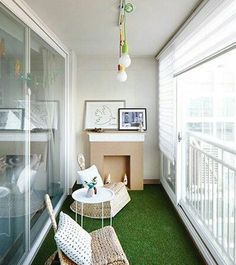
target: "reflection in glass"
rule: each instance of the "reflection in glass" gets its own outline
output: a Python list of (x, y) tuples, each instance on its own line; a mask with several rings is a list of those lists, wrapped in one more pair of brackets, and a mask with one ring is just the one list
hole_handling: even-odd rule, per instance
[[(29, 43), (25, 43), (27, 31), (24, 25), (6, 12), (0, 9), (0, 265), (16, 265), (27, 255), (42, 229), (48, 216), (44, 204), (44, 194), (49, 194), (55, 207), (64, 192), (65, 165), (64, 150), (64, 122), (65, 109), (64, 105), (65, 73), (65, 59), (33, 32), (29, 31), (30, 39)], [(26, 54), (30, 61), (30, 65), (25, 65)], [(31, 99), (26, 95), (29, 87), (31, 91)], [(25, 68), (31, 69), (31, 73), (26, 75)], [(25, 48), (29, 46), (30, 52)]]
[(10, 265), (17, 264), (26, 251), (26, 240), (25, 227), (26, 223), (25, 206), (26, 199), (25, 192), (26, 187), (24, 181), (26, 168), (25, 151), (25, 132), (22, 130), (24, 111), (18, 107), (18, 100), (25, 100), (24, 85), (22, 78), (24, 74), (25, 62), (25, 27), (19, 23), (7, 13), (0, 9), (0, 265)]
[[(31, 116), (30, 120), (31, 140), (31, 148), (30, 152), (32, 157), (37, 157), (35, 164), (37, 165), (34, 169), (36, 173), (35, 183), (33, 192), (37, 193), (39, 201), (43, 204), (45, 192), (49, 194), (54, 205), (58, 202), (64, 191), (64, 162), (60, 163), (60, 161), (66, 161), (63, 157), (64, 153), (63, 146), (63, 134), (64, 130), (63, 126), (64, 122), (64, 105), (65, 69), (64, 67), (65, 63), (64, 58), (43, 41), (39, 36), (31, 31), (31, 47), (30, 51), (31, 61), (31, 74), (30, 76), (31, 80), (29, 85), (31, 89)], [(31, 220), (31, 243), (38, 237), (37, 236), (44, 224), (47, 217), (43, 207)], [(21, 102), (20, 104), (25, 104)]]
[(183, 111), (185, 125), (187, 130), (203, 133), (228, 142), (235, 144), (236, 138), (236, 132), (235, 128), (236, 120), (236, 91), (235, 78), (236, 74), (235, 67), (236, 49), (228, 52), (181, 75), (177, 78), (178, 86), (183, 93), (183, 102), (185, 107)]

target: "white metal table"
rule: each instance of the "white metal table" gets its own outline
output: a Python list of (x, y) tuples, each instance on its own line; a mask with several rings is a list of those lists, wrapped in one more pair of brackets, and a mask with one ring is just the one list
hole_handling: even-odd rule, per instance
[[(78, 203), (81, 203), (81, 225), (83, 228), (83, 205), (84, 203), (89, 204), (96, 204), (101, 203), (102, 205), (102, 228), (104, 225), (104, 202), (107, 202), (112, 200), (114, 196), (114, 192), (111, 190), (107, 188), (103, 187), (97, 187), (97, 194), (92, 197), (88, 197), (87, 194), (87, 188), (82, 188), (77, 190), (72, 193), (72, 197), (76, 202), (76, 209), (75, 218), (77, 223), (77, 207)], [(112, 214), (111, 212), (110, 219), (110, 225), (112, 225)]]

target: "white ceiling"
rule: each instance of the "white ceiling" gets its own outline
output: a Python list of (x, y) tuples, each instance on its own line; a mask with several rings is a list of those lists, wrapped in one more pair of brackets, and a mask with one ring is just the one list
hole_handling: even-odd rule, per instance
[[(31, 0), (24, 0), (37, 14), (45, 23), (68, 47), (72, 49), (80, 56), (117, 56), (119, 51), (119, 36), (118, 17), (120, 0)], [(202, 1), (199, 0), (129, 0), (136, 7), (131, 14), (127, 14), (127, 38), (129, 45), (129, 52), (131, 56), (155, 56), (158, 52), (177, 29), (185, 20), (196, 6)]]

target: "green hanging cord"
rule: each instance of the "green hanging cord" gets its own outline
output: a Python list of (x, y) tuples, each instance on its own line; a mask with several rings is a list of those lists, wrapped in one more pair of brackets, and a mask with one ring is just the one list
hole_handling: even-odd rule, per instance
[(133, 10), (134, 9), (132, 4), (131, 3), (127, 3), (127, 5), (126, 3), (124, 8), (127, 13), (131, 13)]
[(124, 14), (123, 28), (124, 36), (124, 43), (122, 47), (122, 54), (127, 54), (128, 52), (128, 45), (127, 41), (126, 28), (126, 5), (125, 0), (124, 1), (124, 8), (125, 6), (124, 11), (125, 9)]
[(125, 9), (126, 5), (125, 0), (124, 1), (124, 13), (123, 28), (124, 39), (125, 43), (127, 39), (126, 36), (126, 16)]

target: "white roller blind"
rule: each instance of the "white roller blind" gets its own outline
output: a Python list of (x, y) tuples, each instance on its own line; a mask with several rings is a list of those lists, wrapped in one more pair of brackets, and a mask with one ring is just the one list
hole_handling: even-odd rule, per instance
[(172, 47), (171, 47), (165, 51), (159, 59), (159, 143), (161, 151), (174, 163), (175, 157), (175, 123), (176, 125), (175, 117), (175, 90), (173, 74), (173, 61), (174, 55)]
[(166, 46), (157, 58), (159, 62), (159, 145), (162, 152), (173, 162), (175, 161), (175, 154), (177, 137), (176, 136), (176, 99), (174, 75), (178, 74), (228, 47), (236, 45), (236, 0), (209, 0), (195, 16), (191, 18), (175, 37)]
[(175, 41), (174, 62), (174, 70), (175, 74), (180, 72), (207, 58), (211, 56), (225, 48), (236, 44), (236, 0), (229, 0), (221, 1), (217, 1), (209, 1), (206, 5), (181, 33)]

